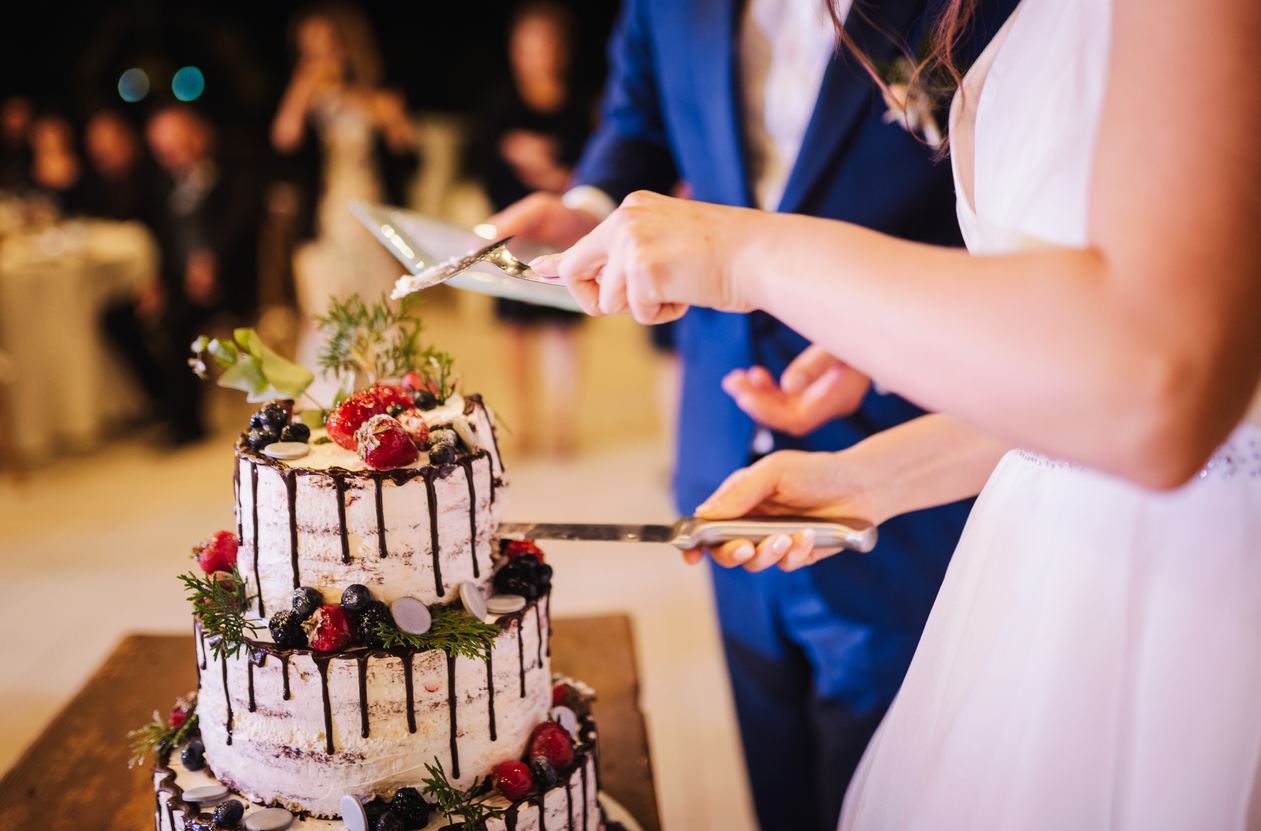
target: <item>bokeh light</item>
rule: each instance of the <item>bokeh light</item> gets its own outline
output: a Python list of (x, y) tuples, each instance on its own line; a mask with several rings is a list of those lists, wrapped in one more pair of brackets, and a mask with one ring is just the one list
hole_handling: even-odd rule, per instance
[(204, 90), (205, 85), (204, 76), (198, 68), (191, 66), (187, 66), (178, 70), (174, 75), (172, 81), (172, 89), (175, 97), (181, 101), (192, 101), (198, 98)]
[(141, 100), (149, 93), (150, 85), (148, 77), (142, 69), (136, 68), (130, 68), (121, 75), (118, 84), (118, 90), (121, 98), (128, 102), (136, 102)]

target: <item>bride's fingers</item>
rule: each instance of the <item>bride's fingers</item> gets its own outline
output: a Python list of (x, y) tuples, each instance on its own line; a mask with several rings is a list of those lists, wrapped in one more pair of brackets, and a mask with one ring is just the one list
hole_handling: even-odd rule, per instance
[(705, 553), (705, 549), (699, 548), (693, 548), (682, 552), (683, 560), (689, 565), (697, 565), (703, 558)]
[(705, 518), (718, 519), (744, 516), (777, 491), (780, 476), (779, 461), (773, 456), (769, 456), (750, 467), (736, 472), (709, 499), (695, 510), (697, 515)]
[(713, 560), (718, 564), (726, 568), (732, 568), (743, 565), (756, 555), (755, 547), (747, 540), (734, 540), (716, 548), (711, 548), (709, 552)]

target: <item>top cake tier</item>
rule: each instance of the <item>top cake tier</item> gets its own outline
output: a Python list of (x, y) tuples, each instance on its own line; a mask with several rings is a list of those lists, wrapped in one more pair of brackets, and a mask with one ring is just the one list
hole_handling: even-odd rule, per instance
[(385, 470), (368, 469), (356, 453), (332, 443), (312, 443), (309, 455), (285, 462), (253, 450), (243, 441), (237, 444), (234, 476), (239, 539), (238, 568), (259, 598), (257, 611), (261, 618), (290, 606), (293, 589), (307, 585), (323, 591), (327, 602), (337, 603), (347, 585), (358, 583), (371, 587), (375, 596), (388, 603), (407, 594), (428, 603), (449, 602), (460, 583), (470, 580), (482, 589), (492, 579), (492, 538), (503, 510), (503, 472), (492, 422), (479, 396), (455, 397), (425, 415), (433, 428), (458, 421), (462, 439), (453, 464), (431, 465), (424, 456), (409, 466)]

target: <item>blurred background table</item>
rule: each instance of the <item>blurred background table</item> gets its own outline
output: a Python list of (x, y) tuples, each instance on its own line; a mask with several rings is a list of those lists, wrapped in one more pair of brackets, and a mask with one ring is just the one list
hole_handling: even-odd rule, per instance
[(0, 351), (7, 354), (8, 397), (16, 446), (29, 459), (38, 459), (60, 448), (80, 450), (97, 444), (108, 422), (136, 413), (138, 399), (106, 342), (99, 321), (108, 303), (127, 296), (156, 277), (158, 262), (157, 247), (150, 232), (141, 223), (98, 220), (68, 220), (36, 230), (12, 230), (0, 237)]
[[(133, 635), (127, 636), (73, 700), (42, 733), (0, 783), (0, 831), (96, 831), (134, 831), (153, 826), (154, 789), (147, 765), (128, 770), (129, 745), (126, 732), (151, 720), (153, 709), (165, 712), (176, 698), (196, 687), (193, 636)], [(647, 831), (661, 831), (643, 717), (638, 708), (639, 684), (629, 618), (622, 614), (554, 620), (552, 670), (585, 681), (597, 691), (595, 714), (599, 723), (602, 789), (625, 807)]]

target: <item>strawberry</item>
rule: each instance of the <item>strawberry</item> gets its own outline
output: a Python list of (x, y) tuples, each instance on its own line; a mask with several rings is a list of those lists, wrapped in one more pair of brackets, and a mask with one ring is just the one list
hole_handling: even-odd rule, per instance
[(409, 434), (397, 420), (387, 415), (375, 415), (364, 423), (355, 434), (360, 458), (371, 468), (379, 470), (402, 467), (412, 463), (418, 458), (417, 448)]
[(398, 415), (397, 419), (418, 449), (424, 447), (428, 444), (430, 431), (429, 427), (418, 409), (410, 408)]
[(313, 649), (328, 652), (336, 651), (349, 644), (352, 639), (352, 630), (350, 616), (339, 604), (327, 604), (316, 610), (301, 626), (307, 633), (309, 644)]
[(537, 557), (540, 563), (544, 562), (543, 552), (539, 548), (533, 541), (525, 540), (508, 540), (505, 545), (503, 551), (504, 556), (510, 561), (523, 554), (532, 554)]
[(539, 757), (547, 758), (558, 771), (571, 764), (573, 760), (573, 745), (568, 733), (556, 722), (547, 721), (539, 724), (533, 730), (528, 746), (527, 757), (532, 760)]
[(516, 760), (500, 762), (491, 769), (495, 785), (505, 797), (511, 800), (516, 800), (525, 796), (533, 786), (533, 780), (529, 768), (521, 762)]
[(179, 727), (188, 719), (189, 713), (187, 707), (179, 704), (170, 712), (170, 725), (173, 729)]
[(566, 697), (570, 689), (568, 685), (563, 683), (554, 685), (552, 693), (552, 707), (565, 705)]
[(400, 385), (386, 385), (375, 386), (371, 391), (386, 411), (393, 404), (408, 409), (413, 406), (412, 398)]
[(325, 424), (329, 438), (342, 447), (352, 451), (357, 449), (356, 431), (374, 415), (385, 413), (385, 407), (371, 391), (363, 391), (350, 396), (329, 414)]
[(402, 388), (408, 392), (414, 392), (422, 389), (426, 389), (432, 393), (437, 394), (438, 390), (437, 385), (430, 379), (420, 373), (413, 370), (405, 374), (402, 381)]
[(209, 538), (193, 548), (194, 553), (203, 571), (207, 574), (221, 571), (226, 572), (231, 570), (237, 559), (238, 541), (235, 535), (229, 531), (217, 531)]

